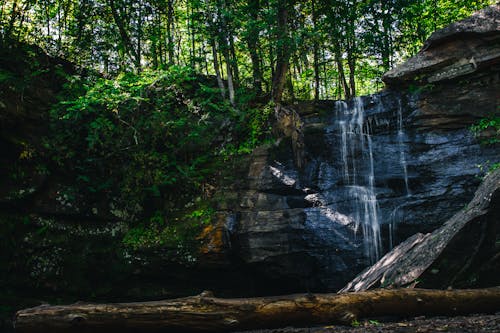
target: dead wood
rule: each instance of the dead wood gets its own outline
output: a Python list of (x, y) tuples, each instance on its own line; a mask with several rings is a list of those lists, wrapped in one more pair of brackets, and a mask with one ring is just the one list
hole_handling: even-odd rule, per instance
[(302, 294), (272, 297), (232, 299), (224, 299), (213, 297), (209, 292), (196, 296), (170, 300), (147, 302), (104, 304), (77, 304), (57, 306), (40, 306), (19, 311), (16, 315), (16, 332), (127, 332), (134, 331), (147, 332), (176, 331), (203, 332), (217, 332), (290, 326), (304, 326), (340, 323), (345, 324), (362, 318), (384, 316), (449, 315), (475, 313), (492, 313), (500, 310), (500, 287), (495, 288), (462, 290), (384, 289), (356, 293), (334, 294)]

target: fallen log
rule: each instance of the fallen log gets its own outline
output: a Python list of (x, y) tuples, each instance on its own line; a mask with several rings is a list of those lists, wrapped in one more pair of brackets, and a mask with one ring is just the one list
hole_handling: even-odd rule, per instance
[(293, 326), (308, 326), (322, 324), (349, 324), (355, 320), (370, 317), (389, 316), (450, 315), (477, 313), (493, 313), (500, 310), (500, 287), (484, 289), (452, 290), (398, 289), (383, 289), (355, 293), (335, 294), (302, 294), (272, 297), (229, 299), (216, 298), (208, 292), (192, 297), (149, 302), (103, 304), (77, 304), (57, 306), (40, 306), (19, 311), (16, 315), (15, 322), (16, 332), (22, 333), (35, 332), (126, 332), (134, 331), (147, 332), (187, 332), (228, 332), (226, 331)]

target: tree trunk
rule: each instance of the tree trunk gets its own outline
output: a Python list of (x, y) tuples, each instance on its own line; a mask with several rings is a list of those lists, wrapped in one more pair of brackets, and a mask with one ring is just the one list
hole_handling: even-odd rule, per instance
[(17, 15), (18, 15), (17, 8), (18, 5), (17, 0), (16, 0), (12, 2), (12, 7), (10, 15), (9, 23), (4, 35), (3, 39), (6, 41), (8, 37), (9, 38), (13, 30)]
[(169, 300), (149, 302), (105, 304), (76, 304), (64, 306), (42, 306), (18, 311), (15, 319), (16, 333), (53, 332), (128, 332), (132, 331), (149, 332), (168, 331), (217, 332), (289, 326), (306, 326), (337, 323), (349, 324), (356, 320), (367, 317), (388, 316), (451, 315), (486, 312), (493, 313), (500, 308), (500, 288), (496, 288), (471, 290), (435, 290), (415, 289), (381, 290), (354, 293), (336, 294), (305, 294), (271, 297), (234, 299), (221, 299), (213, 297), (210, 292), (205, 292), (198, 296)]
[(140, 64), (140, 54), (137, 53), (132, 43), (129, 33), (125, 27), (125, 23), (122, 18), (123, 15), (120, 14), (120, 8), (116, 6), (115, 0), (107, 0), (110, 7), (112, 16), (115, 23), (118, 29), (121, 38), (121, 42), (123, 46), (125, 52), (130, 58), (135, 65)]
[(348, 61), (349, 71), (349, 77), (350, 93), (351, 97), (355, 97), (357, 95), (355, 79), (355, 61), (354, 59), (350, 57)]
[(278, 33), (278, 44), (276, 48), (276, 68), (274, 73), (272, 91), (273, 100), (278, 106), (281, 102), (286, 80), (286, 75), (288, 71), (289, 63), (289, 59), (291, 54), (290, 49), (290, 39), (288, 35), (288, 9), (289, 5), (287, 0), (279, 0), (278, 3), (277, 29)]
[(314, 33), (313, 40), (313, 55), (314, 79), (315, 83), (314, 88), (314, 100), (319, 100), (320, 90), (320, 76), (319, 71), (320, 73), (319, 62), (319, 46), (317, 32), (318, 34), (317, 25), (317, 14), (316, 9), (315, 2), (314, 0), (311, 2), (312, 8), (313, 29)]
[(342, 85), (344, 92), (345, 99), (350, 99), (351, 97), (350, 89), (347, 83), (345, 75), (343, 63), (340, 52), (340, 45), (337, 44), (335, 52), (335, 60), (337, 64), (338, 73), (339, 77), (339, 80)]
[(235, 106), (235, 92), (233, 76), (232, 71), (231, 62), (228, 51), (227, 46), (227, 44), (224, 48), (224, 52), (223, 53), (225, 60), (226, 64), (227, 78), (228, 89), (229, 97), (230, 102), (232, 106)]
[(225, 89), (224, 82), (223, 82), (219, 64), (217, 51), (215, 38), (213, 36), (211, 39), (211, 44), (213, 60), (214, 72), (215, 70), (217, 82), (223, 99), (224, 97), (225, 99)]
[(193, 24), (194, 18), (194, 11), (192, 3), (188, 8), (187, 26), (189, 45), (190, 45), (189, 52), (189, 63), (191, 67), (191, 68), (195, 69), (195, 58), (196, 54), (195, 45), (195, 41), (194, 22)]
[(425, 234), (416, 234), (399, 244), (376, 263), (361, 273), (340, 291), (360, 291), (382, 286), (395, 288), (418, 285), (428, 288), (467, 287), (478, 285), (498, 285), (500, 278), (498, 272), (500, 253), (497, 241), (500, 237), (500, 169), (487, 175), (483, 182), (476, 192), (473, 200), (440, 227), (431, 233)]
[(260, 0), (248, 0), (247, 6), (251, 20), (250, 26), (248, 31), (246, 40), (249, 52), (252, 65), (252, 70), (253, 86), (258, 96), (262, 94), (262, 76), (260, 63), (260, 59), (258, 51), (260, 47), (259, 42), (259, 37), (260, 29), (257, 28), (257, 23), (259, 19), (260, 4)]
[(233, 37), (230, 32), (228, 27), (228, 23), (225, 18), (224, 13), (226, 10), (224, 1), (222, 1), (217, 3), (217, 10), (219, 23), (218, 38), (223, 57), (226, 64), (227, 83), (229, 98), (231, 105), (235, 106), (235, 97), (234, 72), (233, 59), (230, 54), (231, 50), (231, 41)]
[(238, 61), (234, 44), (234, 39), (232, 29), (231, 32), (227, 34), (229, 41), (230, 52), (231, 58), (231, 67), (233, 71), (234, 81), (234, 82), (237, 87), (239, 86), (240, 78), (239, 70)]
[(135, 65), (136, 70), (139, 72), (141, 71), (142, 46), (142, 40), (143, 18), (143, 8), (141, 2), (139, 2), (139, 11), (138, 15), (137, 32), (137, 48), (135, 54), (136, 54)]
[(174, 24), (174, 13), (173, 0), (168, 0), (167, 5), (167, 41), (168, 59), (169, 65), (173, 65), (175, 63), (174, 52), (174, 42), (173, 38)]

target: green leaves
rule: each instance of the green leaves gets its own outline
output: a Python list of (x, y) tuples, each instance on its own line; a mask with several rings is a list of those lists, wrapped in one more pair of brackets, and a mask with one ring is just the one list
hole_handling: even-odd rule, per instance
[[(471, 130), (475, 135), (475, 136), (480, 138), (481, 144), (491, 145), (500, 143), (500, 116), (492, 115), (490, 117), (484, 118), (480, 120), (477, 124), (471, 126)], [(488, 161), (483, 165), (478, 165), (481, 171), (485, 171), (490, 172), (500, 168), (500, 161), (492, 162)]]
[(481, 141), (484, 144), (494, 144), (500, 142), (500, 116), (489, 116), (491, 117), (481, 119), (477, 124), (471, 126), (471, 130), (475, 133), (476, 136), (483, 137)]
[(215, 83), (204, 77), (196, 76), (190, 68), (173, 66), (167, 71), (145, 71), (139, 74), (123, 73), (114, 80), (100, 78), (96, 80), (69, 85), (61, 95), (71, 97), (57, 104), (51, 111), (52, 136), (46, 140), (53, 160), (63, 168), (78, 170), (79, 179), (92, 194), (111, 195), (126, 207), (134, 207), (154, 198), (168, 202), (168, 210), (183, 206), (185, 201), (200, 193), (202, 184), (214, 178), (224, 160), (241, 153), (247, 153), (269, 135), (269, 120), (272, 108), (256, 108), (244, 111), (237, 110), (222, 98)]

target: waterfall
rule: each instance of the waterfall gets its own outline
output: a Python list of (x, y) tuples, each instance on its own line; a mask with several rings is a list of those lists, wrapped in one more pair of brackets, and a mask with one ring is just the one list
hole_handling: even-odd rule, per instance
[(381, 250), (381, 242), (379, 218), (379, 209), (375, 189), (375, 183), (373, 153), (372, 140), (368, 124), (365, 125), (363, 104), (362, 99), (358, 97), (353, 100), (353, 105), (350, 109), (346, 102), (340, 101), (336, 103), (336, 111), (339, 118), (338, 125), (341, 141), (340, 153), (342, 158), (343, 180), (352, 203), (352, 217), (355, 221), (355, 233), (361, 228), (365, 253), (366, 257), (373, 263), (379, 259)]
[(405, 135), (403, 123), (402, 108), (402, 104), (400, 99), (398, 99), (398, 118), (397, 125), (398, 123), (397, 133), (398, 141), (400, 156), (399, 155), (400, 164), (403, 170), (405, 185), (406, 193), (407, 197), (411, 195), (409, 188), (406, 155), (404, 148), (404, 141)]

